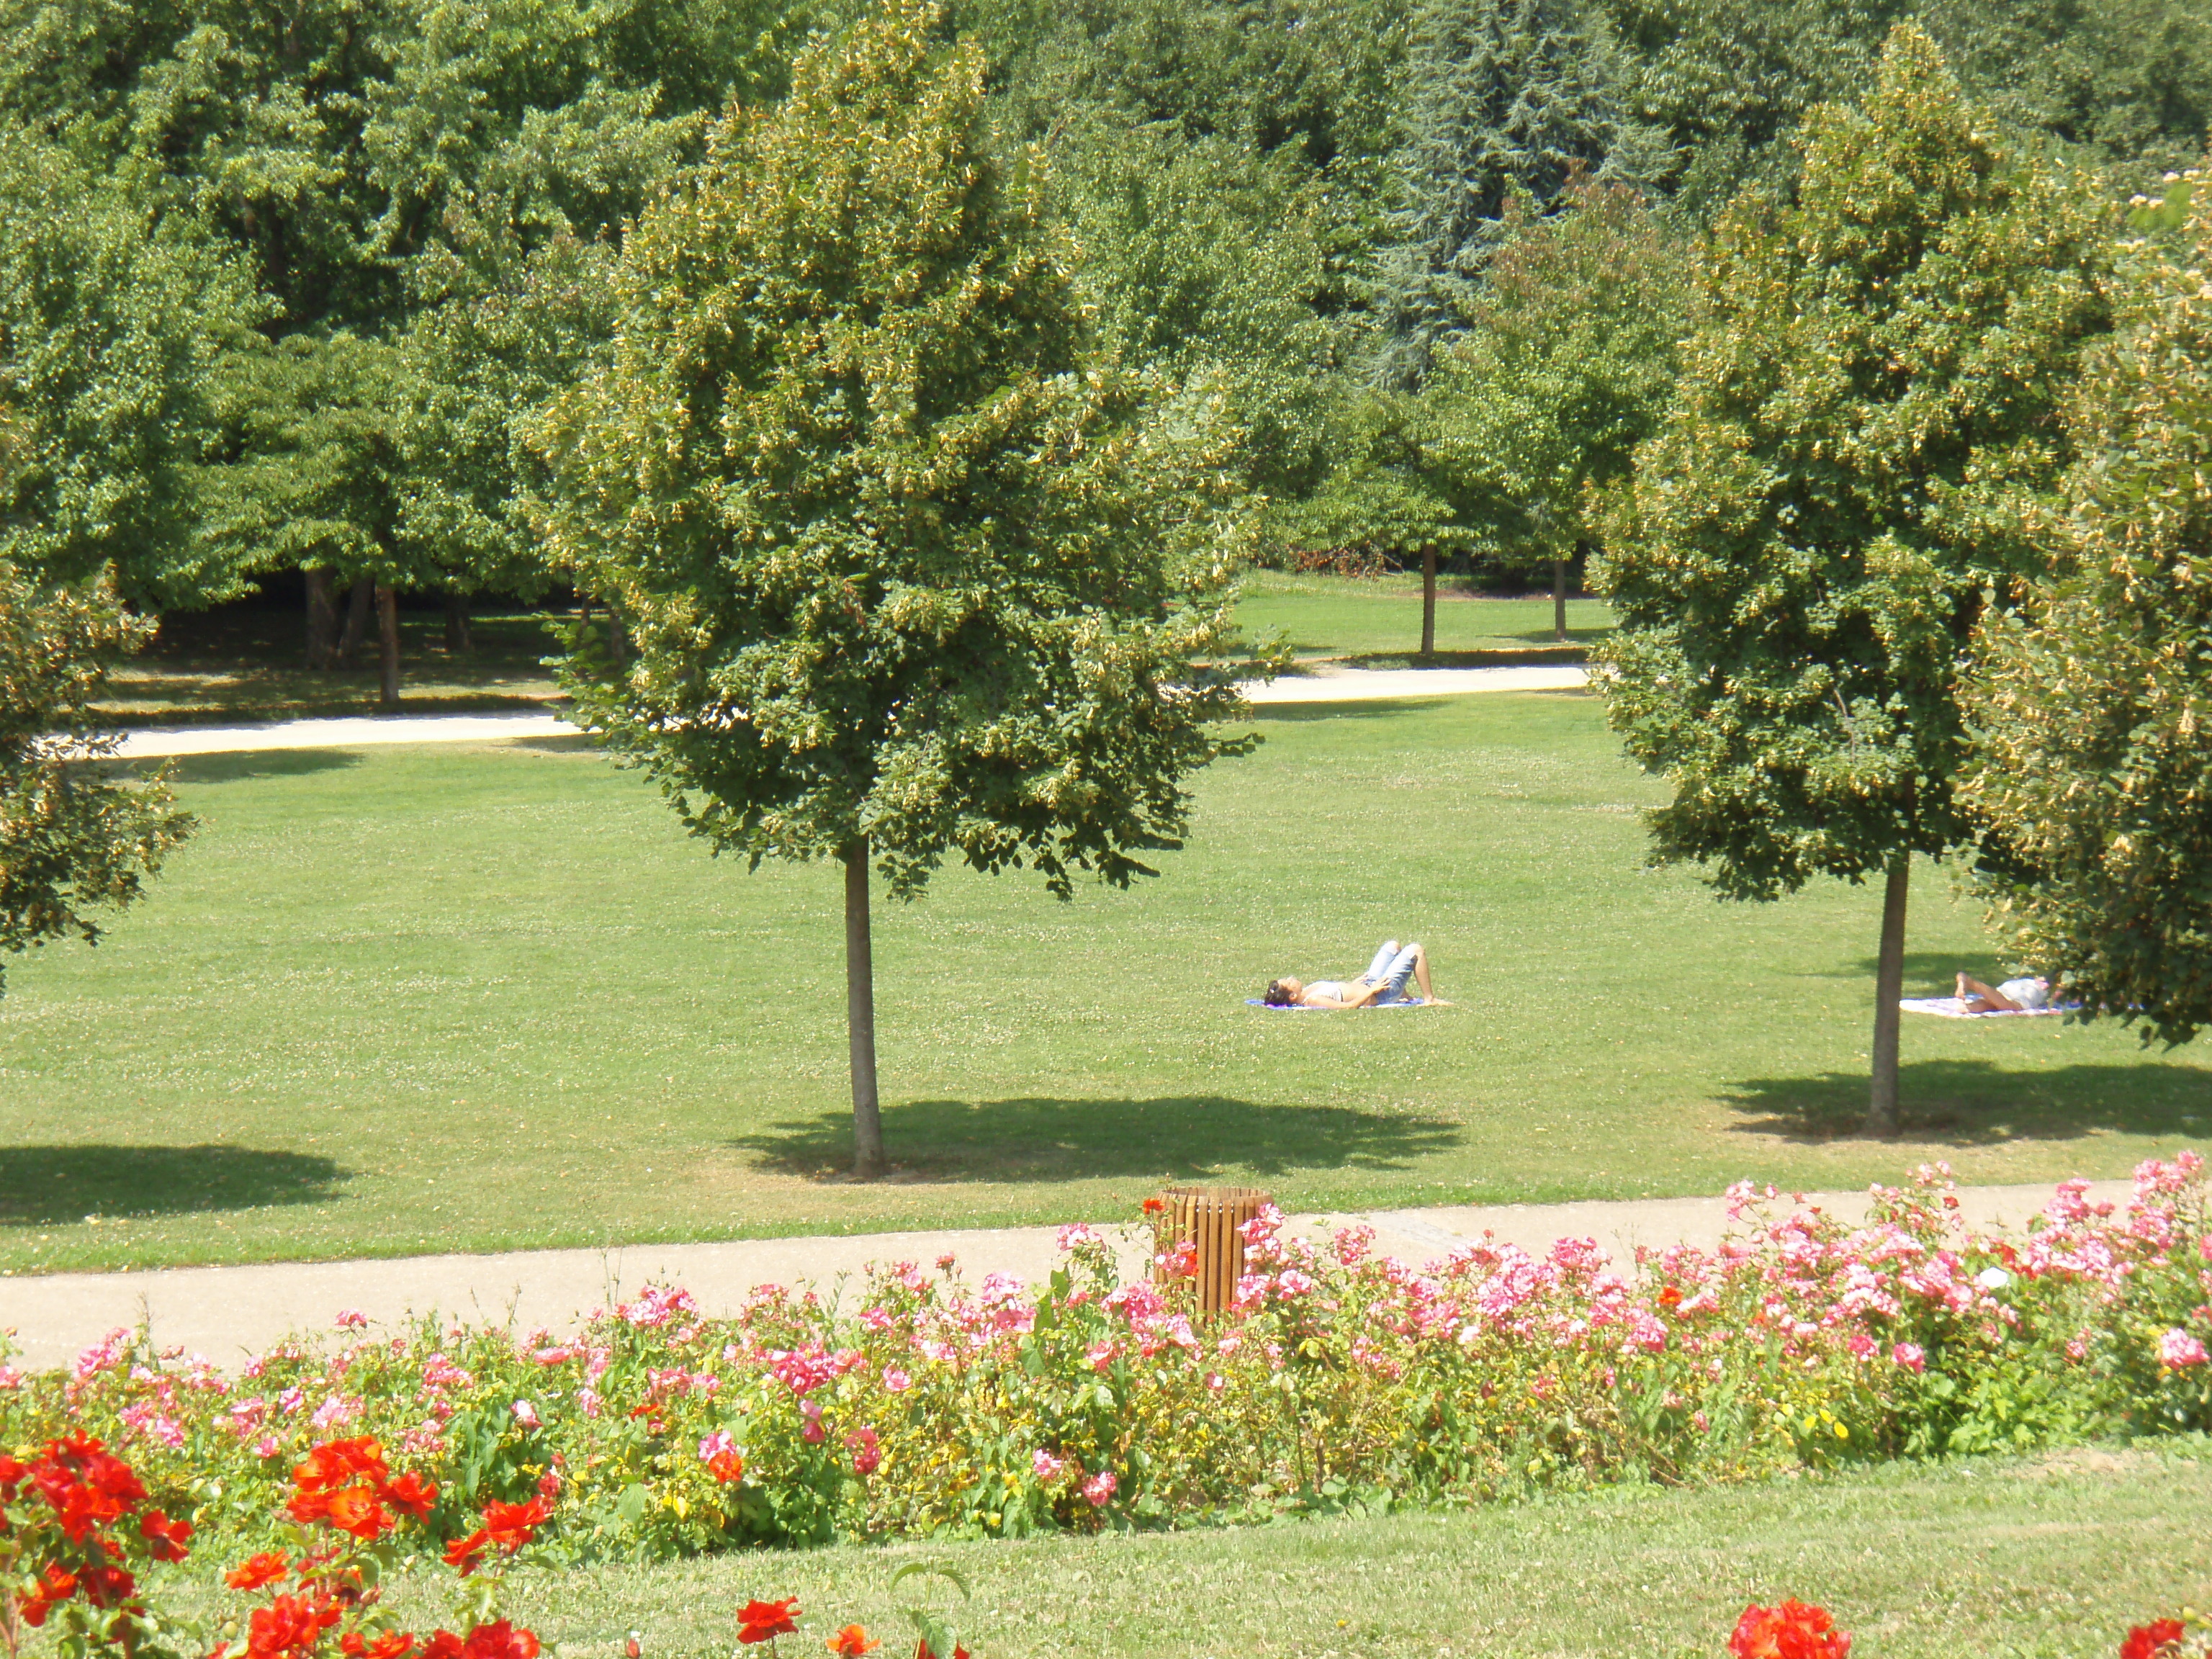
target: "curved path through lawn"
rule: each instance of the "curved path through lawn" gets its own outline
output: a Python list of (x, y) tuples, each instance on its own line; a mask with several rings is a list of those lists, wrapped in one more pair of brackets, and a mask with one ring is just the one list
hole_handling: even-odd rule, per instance
[[(993, 1271), (1038, 1282), (1055, 1266), (1055, 1227), (870, 1234), (587, 1249), (0, 1278), (0, 1328), (12, 1328), (23, 1364), (40, 1370), (63, 1366), (113, 1329), (146, 1322), (155, 1343), (204, 1355), (228, 1370), (292, 1333), (326, 1328), (342, 1309), (390, 1328), (429, 1311), (477, 1322), (571, 1331), (586, 1313), (632, 1294), (646, 1281), (682, 1284), (710, 1316), (732, 1316), (757, 1285), (806, 1281), (828, 1288), (872, 1263), (957, 1257), (971, 1284)], [(1717, 1245), (1729, 1227), (1726, 1200), (1717, 1196), (1532, 1206), (1459, 1206), (1293, 1217), (1293, 1230), (1318, 1240), (1346, 1224), (1372, 1226), (1376, 1250), (1417, 1267), (1487, 1234), (1540, 1255), (1561, 1237), (1592, 1237), (1617, 1260), (1628, 1260), (1638, 1246)], [(2052, 1195), (2047, 1185), (1961, 1188), (1961, 1216), (1971, 1226), (2023, 1228)], [(1863, 1193), (1805, 1194), (1807, 1201), (1849, 1223), (1863, 1218), (1869, 1199)], [(1127, 1278), (1144, 1273), (1147, 1243), (1134, 1229), (1110, 1230)], [(2093, 1183), (2090, 1198), (2123, 1204), (2133, 1190), (2127, 1181)]]
[[(576, 729), (552, 713), (396, 715), (301, 720), (246, 726), (145, 728), (124, 733), (118, 755), (127, 759), (404, 744), (468, 742), (576, 735)], [(1247, 686), (1249, 701), (1262, 705), (1366, 702), (1480, 692), (1576, 689), (1586, 684), (1587, 674), (1580, 666), (1555, 665), (1493, 667), (1365, 670), (1325, 665), (1307, 673)]]

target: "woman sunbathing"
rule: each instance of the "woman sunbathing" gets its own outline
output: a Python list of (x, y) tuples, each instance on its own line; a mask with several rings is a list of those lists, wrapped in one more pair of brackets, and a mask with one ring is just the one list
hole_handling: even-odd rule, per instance
[[(1409, 1003), (1445, 1006), (1434, 997), (1425, 948), (1417, 941), (1401, 947), (1395, 939), (1380, 946), (1367, 971), (1357, 980), (1306, 982), (1289, 975), (1272, 981), (1263, 994), (1263, 1001), (1270, 1006), (1346, 1009)], [(1421, 994), (1418, 1000), (1407, 998), (1405, 992), (1408, 980), (1417, 982)]]

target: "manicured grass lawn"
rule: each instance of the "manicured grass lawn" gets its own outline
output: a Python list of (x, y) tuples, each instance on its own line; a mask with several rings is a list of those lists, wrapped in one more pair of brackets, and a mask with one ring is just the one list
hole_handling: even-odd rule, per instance
[[(364, 641), (356, 668), (316, 673), (303, 667), (302, 621), (289, 611), (233, 606), (203, 615), (183, 613), (166, 617), (154, 646), (115, 666), (100, 708), (117, 724), (140, 725), (349, 715), (376, 712), (379, 686), (375, 640)], [(402, 699), (404, 712), (428, 713), (466, 709), (538, 708), (562, 694), (542, 660), (561, 648), (546, 625), (556, 618), (540, 610), (494, 610), (471, 620), (471, 651), (456, 654), (445, 649), (442, 615), (411, 610), (400, 612)]]
[[(1280, 631), (1300, 656), (1407, 658), (1419, 650), (1421, 623), (1421, 585), (1418, 574), (1360, 579), (1256, 570), (1247, 574), (1237, 620), (1254, 638), (1267, 638)], [(1548, 596), (1498, 599), (1469, 593), (1458, 583), (1440, 580), (1435, 645), (1438, 653), (1513, 652), (1553, 646), (1553, 604)], [(1571, 643), (1588, 646), (1611, 629), (1613, 613), (1602, 599), (1572, 599), (1567, 606)]]
[[(1637, 1489), (1470, 1513), (1309, 1522), (1242, 1531), (744, 1554), (650, 1567), (603, 1566), (511, 1580), (507, 1608), (568, 1659), (613, 1659), (633, 1628), (653, 1659), (729, 1652), (734, 1608), (750, 1598), (799, 1597), (805, 1617), (785, 1651), (819, 1655), (829, 1632), (855, 1620), (884, 1639), (884, 1659), (907, 1659), (914, 1639), (898, 1609), (957, 1595), (941, 1583), (887, 1589), (893, 1571), (915, 1559), (952, 1565), (974, 1589), (959, 1620), (962, 1639), (981, 1659), (1088, 1655), (1170, 1659), (1293, 1654), (1306, 1659), (1391, 1659), (1418, 1653), (1501, 1659), (1713, 1659), (1745, 1605), (1796, 1597), (1826, 1605), (1854, 1637), (1854, 1659), (2110, 1659), (2129, 1626), (2212, 1595), (2212, 1466), (2180, 1449), (1888, 1468), (1724, 1491)], [(394, 1604), (417, 1627), (449, 1617), (441, 1571), (394, 1578)]]
[[(1878, 898), (1836, 884), (1772, 907), (1722, 906), (1685, 872), (1646, 871), (1638, 811), (1656, 791), (1623, 762), (1590, 697), (1563, 692), (1274, 710), (1261, 750), (1204, 779), (1194, 844), (1139, 891), (1053, 902), (1030, 879), (947, 873), (920, 904), (880, 908), (877, 941), (886, 1129), (898, 1177), (865, 1188), (824, 1178), (848, 1157), (838, 873), (829, 866), (763, 868), (708, 858), (643, 782), (567, 738), (545, 744), (213, 757), (179, 768), (204, 832), (98, 951), (57, 947), (11, 961), (0, 1014), (0, 1265), (11, 1270), (1121, 1217), (1162, 1179), (1249, 1181), (1308, 1209), (1713, 1192), (1744, 1175), (1796, 1187), (1856, 1186), (1944, 1157), (1975, 1182), (2112, 1176), (2205, 1133), (2212, 1053), (2145, 1051), (2130, 1034), (2049, 1020), (1907, 1023), (1903, 1142), (1859, 1140)], [(1384, 934), (1425, 940), (1450, 1009), (1294, 1015), (1246, 1006), (1271, 973), (1355, 971)], [(1918, 880), (1909, 976), (1917, 991), (2000, 968), (1972, 908), (1933, 871)]]

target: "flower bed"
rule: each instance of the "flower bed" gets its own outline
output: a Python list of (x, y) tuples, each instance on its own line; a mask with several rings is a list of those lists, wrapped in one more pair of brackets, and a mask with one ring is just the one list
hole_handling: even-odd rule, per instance
[(2011, 1239), (1966, 1233), (1941, 1169), (1905, 1190), (1877, 1189), (1875, 1219), (1860, 1230), (1741, 1188), (1734, 1195), (1741, 1231), (1714, 1253), (1681, 1248), (1613, 1265), (1587, 1241), (1563, 1241), (1545, 1258), (1477, 1243), (1418, 1273), (1374, 1255), (1358, 1230), (1319, 1249), (1282, 1237), (1275, 1214), (1253, 1223), (1236, 1310), (1212, 1320), (1194, 1314), (1183, 1259), (1163, 1249), (1161, 1283), (1118, 1284), (1109, 1249), (1085, 1227), (1063, 1231), (1064, 1266), (1038, 1291), (994, 1276), (970, 1288), (951, 1260), (878, 1271), (842, 1305), (770, 1288), (730, 1321), (702, 1318), (682, 1290), (653, 1286), (565, 1340), (453, 1326), (371, 1339), (350, 1315), (330, 1340), (281, 1346), (234, 1378), (118, 1334), (64, 1374), (0, 1374), (1, 1451), (90, 1434), (126, 1456), (161, 1511), (240, 1548), (273, 1542), (295, 1465), (319, 1442), (368, 1436), (425, 1482), (424, 1533), (442, 1546), (482, 1530), (486, 1504), (529, 1504), (550, 1479), (562, 1495), (539, 1540), (552, 1559), (659, 1557), (754, 1542), (1191, 1524), (1358, 1504), (1464, 1504), (1547, 1485), (1724, 1480), (1873, 1456), (2020, 1448), (2087, 1437), (2212, 1428), (2212, 1261), (2202, 1160), (2146, 1163), (2125, 1209), (2087, 1206), (2081, 1182), (2060, 1186), (2039, 1227)]

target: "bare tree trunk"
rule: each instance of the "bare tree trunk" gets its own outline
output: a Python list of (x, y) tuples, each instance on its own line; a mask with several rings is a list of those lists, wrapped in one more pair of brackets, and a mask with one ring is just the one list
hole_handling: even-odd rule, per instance
[(317, 567), (304, 569), (307, 606), (307, 660), (309, 669), (325, 672), (333, 666), (337, 653), (337, 621), (333, 577), (327, 568)]
[(617, 670), (626, 666), (629, 648), (625, 625), (621, 613), (610, 604), (608, 607), (608, 648), (611, 663)]
[(468, 599), (465, 594), (449, 588), (444, 593), (444, 647), (452, 654), (467, 654), (472, 651)]
[(352, 583), (346, 617), (337, 654), (337, 666), (349, 669), (357, 666), (361, 642), (366, 632), (374, 596), (374, 584), (366, 577)]
[(1431, 542), (1423, 547), (1423, 616), (1420, 655), (1425, 659), (1434, 654), (1437, 563), (1437, 549)]
[(399, 684), (399, 646), (395, 592), (389, 585), (380, 583), (375, 585), (374, 596), (380, 633), (380, 707), (386, 711), (396, 711), (400, 706)]
[(1555, 640), (1559, 642), (1566, 642), (1568, 639), (1566, 609), (1568, 560), (1555, 556), (1553, 564)]
[(841, 855), (845, 865), (846, 943), (849, 1054), (855, 1134), (855, 1176), (871, 1180), (883, 1174), (884, 1160), (878, 1092), (874, 1024), (868, 860), (868, 843), (864, 837), (848, 847)]
[(1893, 1136), (1899, 1132), (1899, 1047), (1910, 856), (1902, 853), (1894, 858), (1887, 872), (1878, 962), (1870, 1098), (1863, 1130), (1870, 1136)]

